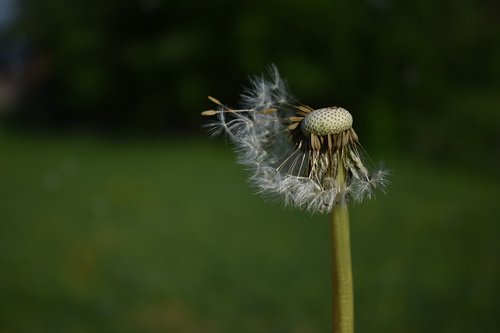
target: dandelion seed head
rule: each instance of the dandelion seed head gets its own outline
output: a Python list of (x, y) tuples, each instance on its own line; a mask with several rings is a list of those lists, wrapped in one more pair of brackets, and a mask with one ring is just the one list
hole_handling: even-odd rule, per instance
[(308, 114), (302, 121), (301, 128), (305, 135), (314, 134), (319, 136), (323, 136), (331, 134), (337, 134), (347, 130), (352, 127), (353, 119), (350, 113), (345, 109), (338, 107), (329, 107), (315, 110)]
[(352, 127), (353, 119), (348, 111), (340, 107), (331, 107), (314, 109), (294, 101), (274, 65), (270, 70), (269, 77), (261, 76), (253, 78), (250, 86), (242, 95), (242, 109), (232, 109), (213, 97), (208, 98), (217, 105), (217, 109), (201, 112), (205, 116), (215, 117), (208, 127), (213, 136), (224, 132), (234, 145), (238, 160), (250, 173), (250, 182), (256, 187), (258, 192), (272, 198), (280, 198), (285, 206), (295, 207), (314, 213), (328, 213), (337, 205), (346, 205), (353, 201), (359, 202), (366, 198), (373, 198), (375, 188), (384, 188), (387, 183), (387, 172), (382, 168), (374, 172), (369, 171), (363, 160), (357, 134)]

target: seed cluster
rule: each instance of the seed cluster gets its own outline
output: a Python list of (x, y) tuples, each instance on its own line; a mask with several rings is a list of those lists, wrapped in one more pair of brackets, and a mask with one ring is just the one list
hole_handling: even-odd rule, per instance
[(301, 126), (302, 131), (305, 135), (314, 134), (318, 136), (323, 136), (331, 134), (338, 134), (352, 127), (353, 119), (350, 113), (345, 109), (338, 107), (329, 107), (315, 110), (308, 114), (302, 121)]

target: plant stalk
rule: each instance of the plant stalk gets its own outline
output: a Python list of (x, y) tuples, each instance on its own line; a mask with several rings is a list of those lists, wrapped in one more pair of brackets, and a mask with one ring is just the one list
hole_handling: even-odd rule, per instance
[[(331, 218), (332, 234), (332, 257), (333, 309), (333, 333), (354, 333), (354, 303), (351, 256), (349, 222), (349, 216), (347, 204), (340, 202), (333, 207)], [(343, 167), (340, 167), (336, 178), (338, 187), (344, 186), (345, 179)]]

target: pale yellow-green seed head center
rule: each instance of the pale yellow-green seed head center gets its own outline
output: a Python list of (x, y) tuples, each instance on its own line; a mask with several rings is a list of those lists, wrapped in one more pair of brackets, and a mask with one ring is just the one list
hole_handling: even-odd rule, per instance
[(338, 107), (330, 107), (315, 110), (308, 114), (302, 121), (301, 126), (302, 132), (306, 135), (315, 134), (313, 135), (322, 136), (340, 133), (352, 127), (353, 119), (350, 113), (345, 109)]

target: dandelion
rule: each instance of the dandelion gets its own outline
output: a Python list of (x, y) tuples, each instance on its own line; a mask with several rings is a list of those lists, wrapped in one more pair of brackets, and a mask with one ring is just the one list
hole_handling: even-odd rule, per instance
[(352, 201), (360, 202), (365, 198), (372, 198), (375, 187), (385, 187), (387, 172), (381, 169), (370, 174), (363, 162), (357, 134), (352, 127), (353, 119), (348, 111), (340, 107), (330, 107), (315, 109), (298, 103), (290, 96), (276, 68), (271, 67), (270, 78), (258, 77), (253, 79), (251, 87), (243, 95), (242, 109), (234, 109), (226, 106), (213, 97), (208, 97), (219, 107), (215, 110), (204, 111), (203, 115), (217, 116), (216, 120), (209, 124), (210, 132), (214, 135), (225, 133), (235, 146), (239, 162), (249, 170), (251, 183), (262, 193), (271, 197), (281, 198), (286, 206), (290, 206), (316, 213), (329, 213), (335, 205), (344, 205)]
[(367, 198), (372, 198), (377, 187), (384, 188), (387, 182), (387, 172), (381, 168), (370, 173), (363, 160), (361, 147), (356, 133), (352, 127), (353, 121), (352, 115), (342, 107), (329, 107), (314, 109), (295, 100), (288, 91), (276, 68), (272, 66), (268, 77), (263, 76), (252, 78), (250, 87), (243, 93), (241, 107), (235, 109), (225, 105), (213, 97), (208, 98), (217, 105), (217, 109), (204, 111), (202, 115), (216, 117), (208, 126), (212, 136), (225, 133), (234, 145), (238, 158), (238, 162), (244, 165), (250, 173), (250, 180), (260, 193), (283, 201), (285, 206), (294, 207), (314, 213), (332, 213), (333, 261), (334, 273), (333, 283), (334, 297), (334, 332), (343, 333), (353, 332), (353, 305), (348, 213), (347, 206), (350, 202), (360, 202)]

